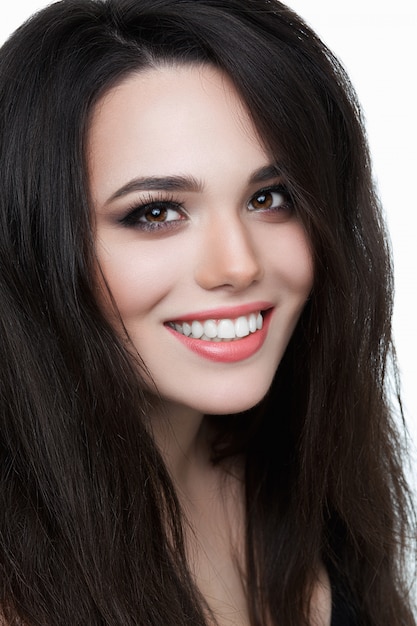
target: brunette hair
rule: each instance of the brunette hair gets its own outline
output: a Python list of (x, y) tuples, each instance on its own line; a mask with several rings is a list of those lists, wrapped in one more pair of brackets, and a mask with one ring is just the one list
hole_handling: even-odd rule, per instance
[(211, 418), (218, 431), (212, 459), (220, 464), (227, 456), (243, 452), (246, 458), (247, 570), (245, 579), (252, 625), (304, 625), (313, 574), (323, 561), (338, 584), (334, 589), (363, 626), (414, 626), (403, 560), (411, 542), (408, 493), (401, 467), (402, 446), (387, 395), (387, 364), (393, 363), (390, 319), (393, 290), (389, 252), (373, 183), (366, 141), (357, 99), (341, 65), (299, 17), (276, 0), (61, 0), (34, 16), (7, 41), (0, 54), (0, 278), (1, 380), (0, 603), (7, 623), (38, 626), (205, 625), (206, 610), (187, 568), (180, 509), (171, 481), (147, 429), (148, 403), (127, 347), (105, 320), (96, 299), (96, 266), (86, 164), (86, 138), (90, 115), (100, 96), (130, 73), (166, 64), (210, 63), (228, 74), (247, 106), (263, 141), (275, 158), (312, 244), (315, 270), (314, 288), (266, 398), (258, 407), (238, 416)]

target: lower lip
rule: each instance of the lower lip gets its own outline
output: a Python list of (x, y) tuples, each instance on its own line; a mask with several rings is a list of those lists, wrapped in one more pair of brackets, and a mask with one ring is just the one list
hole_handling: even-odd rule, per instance
[(231, 363), (242, 361), (251, 357), (261, 348), (264, 343), (267, 336), (272, 310), (271, 308), (263, 314), (263, 328), (243, 338), (230, 341), (215, 342), (203, 340), (185, 336), (178, 332), (170, 326), (165, 326), (175, 337), (189, 349), (202, 357), (214, 362)]

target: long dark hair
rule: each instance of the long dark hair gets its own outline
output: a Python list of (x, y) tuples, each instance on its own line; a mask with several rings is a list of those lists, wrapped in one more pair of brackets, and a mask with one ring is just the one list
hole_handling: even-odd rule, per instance
[(40, 12), (19, 29), (3, 47), (0, 57), (0, 270), (1, 387), (0, 604), (8, 624), (35, 626), (204, 625), (206, 611), (187, 567), (180, 509), (170, 478), (147, 430), (148, 402), (123, 341), (107, 323), (96, 301), (96, 266), (86, 165), (86, 137), (91, 111), (102, 94), (128, 74), (165, 63), (210, 63), (230, 75), (265, 143), (275, 157), (311, 241), (315, 268), (314, 288), (268, 394), (261, 404), (243, 415), (211, 419), (219, 434), (213, 447), (213, 463), (242, 452), (246, 460), (247, 540), (246, 585), (252, 626), (270, 624), (304, 625), (315, 572), (323, 561), (338, 584), (334, 588), (363, 626), (413, 625), (403, 558), (411, 540), (408, 522), (408, 494), (401, 467), (402, 450), (387, 397), (387, 364), (392, 363), (391, 326), (392, 286), (390, 261), (357, 100), (342, 67), (314, 34), (293, 12), (274, 0), (63, 0)]

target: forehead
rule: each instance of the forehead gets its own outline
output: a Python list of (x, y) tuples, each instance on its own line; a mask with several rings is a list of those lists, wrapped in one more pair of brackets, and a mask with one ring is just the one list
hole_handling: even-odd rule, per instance
[(137, 175), (174, 174), (190, 173), (202, 179), (210, 175), (212, 169), (229, 171), (236, 167), (250, 171), (262, 165), (267, 159), (264, 148), (244, 104), (227, 76), (211, 66), (179, 66), (154, 69), (132, 75), (106, 93), (96, 105), (91, 119), (88, 140), (88, 160), (91, 186), (97, 192), (98, 185), (102, 194), (110, 193), (113, 187)]

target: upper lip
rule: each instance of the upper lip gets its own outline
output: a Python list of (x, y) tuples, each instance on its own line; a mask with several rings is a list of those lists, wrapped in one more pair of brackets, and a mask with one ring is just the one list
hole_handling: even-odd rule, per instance
[(196, 321), (212, 319), (235, 319), (242, 316), (267, 310), (273, 307), (272, 303), (264, 301), (258, 301), (245, 304), (226, 307), (222, 307), (180, 315), (170, 319), (171, 322), (179, 321), (183, 322), (192, 321)]

